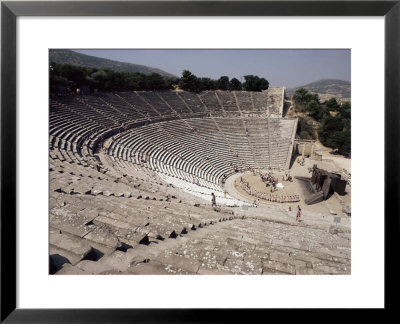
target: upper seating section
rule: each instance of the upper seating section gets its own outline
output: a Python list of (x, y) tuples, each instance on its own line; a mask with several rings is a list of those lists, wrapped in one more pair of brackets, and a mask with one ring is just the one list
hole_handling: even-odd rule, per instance
[(267, 114), (267, 92), (263, 91), (265, 92), (251, 92), (252, 100), (253, 98), (254, 108), (254, 112), (263, 114)]
[(284, 99), (284, 88), (269, 88), (267, 92), (267, 104), (269, 111), (270, 115), (277, 115), (282, 116), (283, 111)]
[(136, 92), (137, 95), (150, 106), (155, 110), (162, 116), (165, 116), (176, 115), (175, 111), (163, 100), (162, 100), (160, 96), (158, 96), (157, 92), (147, 91), (142, 91), (140, 92)]
[(223, 112), (222, 107), (216, 96), (215, 91), (204, 91), (199, 94), (199, 96), (204, 104), (205, 104), (209, 112), (213, 115), (221, 115)]
[(254, 110), (254, 106), (252, 98), (251, 93), (247, 91), (237, 91), (233, 92), (237, 99), (238, 105), (240, 109), (241, 112), (253, 112)]
[(144, 100), (134, 92), (120, 92), (118, 95), (129, 105), (136, 110), (148, 118), (156, 118), (161, 116), (159, 112), (157, 111)]
[(184, 115), (193, 113), (193, 111), (187, 103), (179, 96), (177, 92), (169, 91), (161, 91), (157, 93), (164, 101), (168, 102), (171, 107), (179, 114)]
[(219, 100), (224, 109), (225, 112), (231, 115), (239, 115), (239, 112), (235, 97), (234, 96), (233, 92), (225, 91), (217, 91), (216, 93)]
[(181, 92), (177, 92), (177, 94), (187, 105), (190, 109), (192, 111), (195, 113), (208, 113), (208, 112), (204, 105), (200, 100), (197, 94), (192, 92), (183, 91)]
[(158, 119), (166, 117), (178, 118), (179, 116), (187, 118), (193, 114), (197, 117), (205, 116), (210, 114), (215, 117), (224, 116), (237, 116), (249, 113), (282, 116), (284, 93), (284, 88), (271, 88), (262, 92), (232, 91), (205, 91), (198, 93), (183, 91), (144, 91), (128, 92), (98, 93), (91, 95), (54, 98), (52, 109), (58, 104), (64, 105), (79, 115), (108, 127), (114, 125), (125, 124), (133, 121)]

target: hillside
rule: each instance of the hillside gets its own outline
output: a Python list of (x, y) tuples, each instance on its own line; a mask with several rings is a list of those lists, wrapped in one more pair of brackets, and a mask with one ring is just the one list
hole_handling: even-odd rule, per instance
[(64, 49), (49, 49), (49, 61), (61, 64), (68, 64), (92, 68), (96, 68), (101, 69), (108, 68), (117, 71), (138, 72), (144, 74), (157, 73), (163, 76), (174, 77), (174, 75), (162, 70), (155, 68), (142, 65), (135, 64), (116, 61), (93, 56), (87, 55)]
[(304, 88), (311, 92), (319, 94), (319, 96), (322, 101), (327, 100), (335, 96), (340, 101), (347, 101), (346, 99), (351, 98), (351, 82), (335, 79), (322, 79), (305, 85), (303, 85), (295, 88), (287, 89), (287, 93), (290, 98), (298, 88)]

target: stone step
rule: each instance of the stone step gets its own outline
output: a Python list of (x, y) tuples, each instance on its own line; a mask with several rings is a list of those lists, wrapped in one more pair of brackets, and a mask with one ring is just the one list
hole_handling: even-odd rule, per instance
[(109, 248), (110, 249), (115, 249), (121, 246), (121, 244), (118, 238), (114, 233), (112, 229), (111, 230), (108, 226), (100, 225), (102, 226), (92, 225), (90, 230), (84, 238), (89, 241), (92, 242), (97, 243)]
[(93, 274), (88, 271), (83, 270), (77, 267), (70, 264), (64, 264), (62, 268), (58, 271), (57, 270), (56, 275), (86, 275)]
[(110, 229), (115, 237), (127, 244), (134, 246), (141, 243), (147, 243), (148, 239), (147, 238), (151, 230), (151, 229), (146, 227), (142, 227), (111, 218), (102, 216), (97, 216), (93, 221), (94, 224), (99, 225), (103, 225)]
[(74, 264), (78, 263), (81, 259), (80, 256), (77, 255), (68, 251), (61, 249), (60, 249), (55, 246), (50, 245), (49, 247), (50, 269), (50, 273), (53, 273), (59, 270), (65, 264)]
[(197, 272), (200, 267), (201, 263), (198, 261), (182, 255), (173, 254), (169, 252), (165, 253), (160, 254), (153, 259), (150, 260), (155, 261), (156, 261), (169, 266), (173, 266), (174, 268), (179, 269), (186, 272), (193, 273), (197, 273)]
[(85, 272), (85, 273), (98, 275), (103, 274), (107, 274), (113, 271), (113, 268), (99, 262), (87, 260), (83, 260), (76, 264), (75, 267), (80, 269)]
[(64, 207), (55, 207), (50, 210), (50, 225), (55, 228), (60, 229), (61, 231), (76, 235), (82, 237), (89, 233), (90, 229), (85, 225), (93, 220), (93, 215), (82, 213), (77, 214)]
[(120, 251), (116, 250), (118, 251), (115, 251), (109, 255), (104, 257), (100, 260), (98, 262), (100, 265), (112, 268), (112, 269), (123, 272), (127, 272), (130, 269), (131, 265), (134, 261), (134, 260), (130, 254), (126, 254), (125, 252)]
[(295, 266), (285, 263), (277, 261), (271, 260), (267, 260), (262, 262), (262, 267), (263, 273), (271, 273), (293, 274), (291, 275), (296, 274), (296, 270)]
[(160, 263), (156, 261), (148, 261), (150, 262), (143, 263), (139, 263), (135, 265), (130, 268), (128, 273), (133, 274), (137, 274), (137, 275), (141, 274), (148, 275), (180, 275), (195, 274), (181, 268), (169, 265), (167, 265)]
[[(63, 250), (71, 254), (75, 255), (78, 262), (84, 258), (91, 252), (92, 248), (87, 241), (78, 237), (65, 233), (58, 231), (50, 230), (50, 245), (58, 249)], [(73, 260), (70, 260), (72, 264), (74, 264)]]

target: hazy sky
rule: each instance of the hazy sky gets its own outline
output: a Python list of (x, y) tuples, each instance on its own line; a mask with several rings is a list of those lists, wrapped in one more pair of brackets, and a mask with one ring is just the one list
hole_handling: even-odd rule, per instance
[(224, 50), (119, 50), (74, 50), (80, 53), (106, 58), (119, 61), (145, 65), (161, 69), (174, 75), (181, 76), (182, 71), (187, 69), (199, 77), (209, 77), (215, 79), (225, 75), (230, 78), (235, 77), (242, 81), (242, 76), (251, 74), (266, 78), (270, 82), (270, 86), (284, 86), (289, 88), (303, 85), (323, 78), (332, 78), (351, 81), (351, 50)]

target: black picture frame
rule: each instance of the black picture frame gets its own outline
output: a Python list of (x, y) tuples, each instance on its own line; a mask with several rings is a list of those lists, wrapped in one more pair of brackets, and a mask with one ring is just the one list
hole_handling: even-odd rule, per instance
[(226, 310), (220, 309), (212, 311), (179, 309), (104, 309), (100, 310), (88, 309), (16, 309), (16, 197), (17, 183), (16, 166), (17, 160), (16, 151), (16, 19), (20, 16), (384, 16), (385, 22), (385, 206), (385, 310), (393, 310), (397, 307), (396, 298), (391, 298), (393, 292), (399, 285), (398, 275), (393, 263), (397, 256), (395, 239), (399, 233), (399, 175), (398, 170), (400, 149), (399, 145), (400, 71), (400, 1), (291, 1), (139, 1), (117, 2), (107, 1), (101, 2), (17, 1), (5, 1), (1, 3), (1, 269), (1, 322), (10, 323), (92, 323), (163, 322), (232, 322), (238, 320), (238, 312), (249, 313), (255, 319), (260, 310)]

